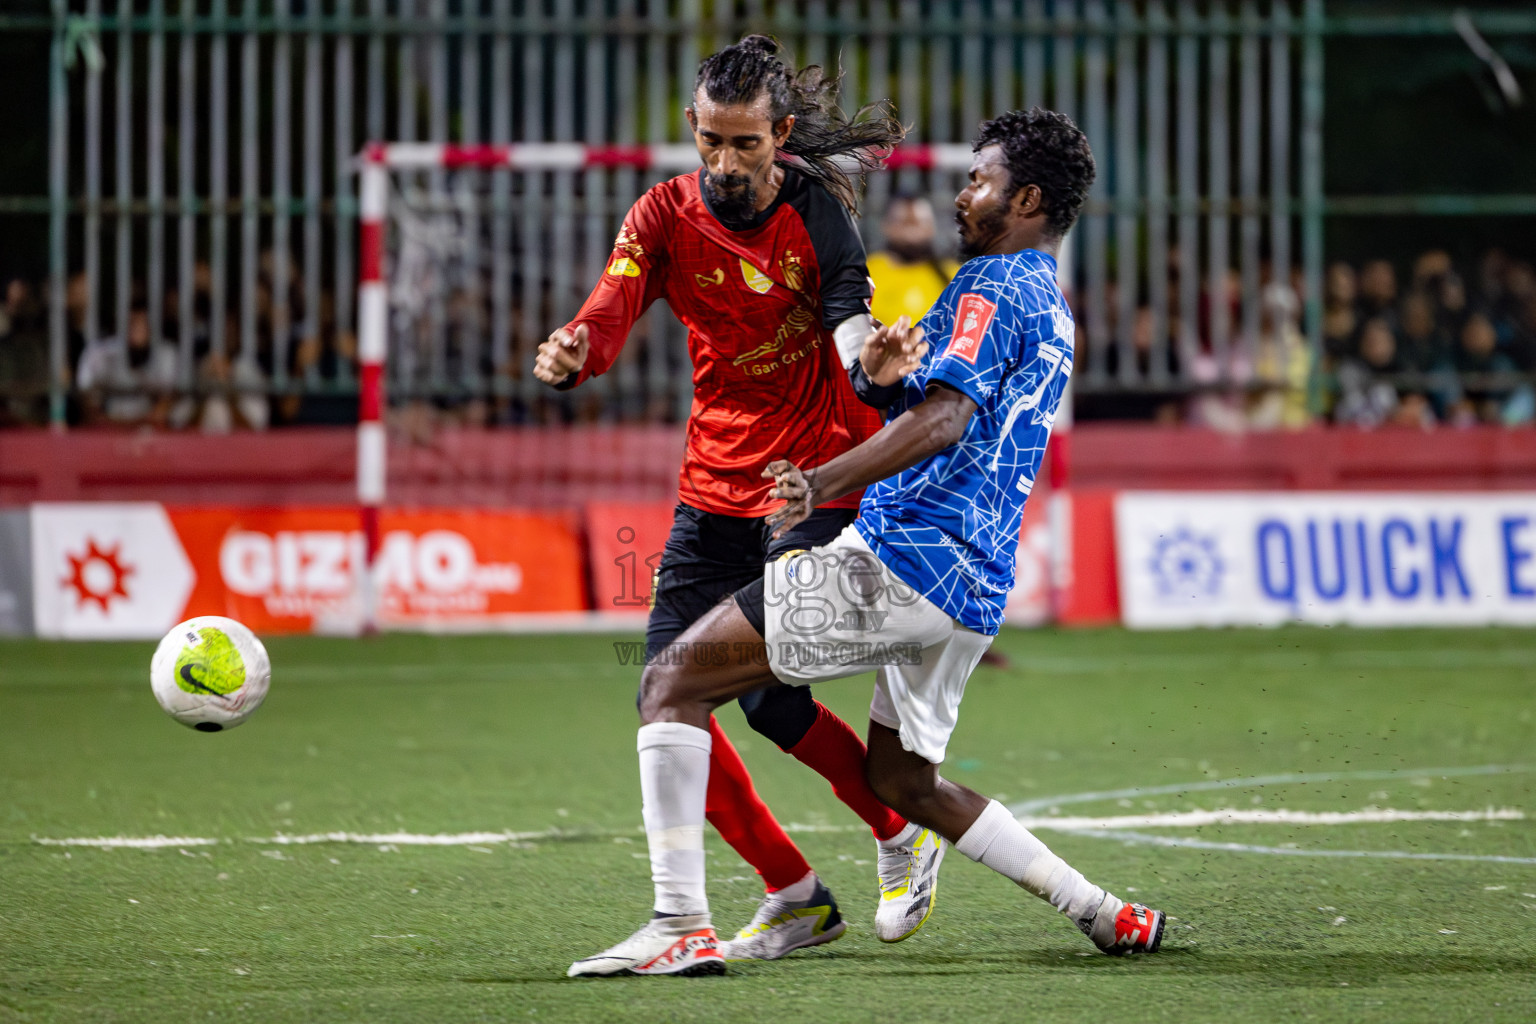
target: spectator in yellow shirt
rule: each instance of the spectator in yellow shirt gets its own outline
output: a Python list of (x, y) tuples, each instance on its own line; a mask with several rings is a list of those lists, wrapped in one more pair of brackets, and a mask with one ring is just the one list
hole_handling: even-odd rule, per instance
[(934, 209), (928, 198), (920, 195), (900, 194), (893, 197), (887, 206), (882, 222), (886, 249), (869, 256), (867, 266), (875, 288), (870, 312), (882, 324), (893, 324), (899, 316), (907, 315), (914, 324), (926, 313), (958, 270), (958, 263), (952, 259), (939, 259), (935, 249), (936, 228)]

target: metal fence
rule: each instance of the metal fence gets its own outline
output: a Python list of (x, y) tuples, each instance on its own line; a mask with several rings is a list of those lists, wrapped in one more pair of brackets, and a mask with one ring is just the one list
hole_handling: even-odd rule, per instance
[[(178, 345), (181, 388), (207, 387), (196, 368), (206, 350), (258, 371), (244, 383), (295, 403), (354, 393), (357, 195), (354, 157), (366, 141), (660, 143), (688, 140), (683, 114), (699, 58), (753, 30), (776, 34), (796, 62), (841, 66), (845, 109), (888, 97), (919, 143), (965, 143), (984, 116), (1033, 103), (1070, 113), (1087, 132), (1101, 169), (1064, 268), (1088, 342), (1076, 378), (1080, 393), (1240, 384), (1284, 314), (1266, 314), (1266, 284), (1295, 285), (1314, 352), (1320, 339), (1324, 216), (1330, 205), (1321, 182), (1324, 36), (1453, 32), (1449, 16), (1328, 20), (1321, 0), (779, 0), (51, 0), (51, 295), (66, 295), (74, 268), (82, 275), (78, 307), (51, 303), (52, 417), (63, 422), (71, 354), (100, 335), (125, 332), (136, 291), (146, 295), (150, 334)], [(681, 328), (658, 308), (588, 400), (539, 390), (529, 372), (536, 343), (571, 314), (599, 272), (623, 210), (659, 175), (621, 168), (574, 172), (432, 171), (399, 176), (395, 271), (417, 276), (418, 306), (396, 320), (389, 385), (393, 399), (503, 421), (581, 415), (643, 419), (684, 415), (691, 391)], [(942, 211), (962, 182), (956, 171), (912, 167), (872, 176), (864, 206), (878, 212), (893, 189), (930, 193)], [(1479, 14), (1484, 32), (1532, 31), (1536, 16)], [(878, 246), (878, 217), (864, 219), (867, 242)], [(1505, 208), (1531, 213), (1536, 201), (1517, 196)], [(1392, 208), (1368, 197), (1353, 213)], [(1434, 196), (1402, 207), (1432, 209)]]

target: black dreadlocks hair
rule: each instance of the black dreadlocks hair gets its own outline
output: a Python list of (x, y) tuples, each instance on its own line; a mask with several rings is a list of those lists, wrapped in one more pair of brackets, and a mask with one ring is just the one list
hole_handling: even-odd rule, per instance
[[(888, 100), (862, 106), (851, 118), (844, 115), (835, 100), (842, 74), (830, 74), (815, 64), (794, 73), (777, 55), (779, 44), (768, 36), (753, 34), (705, 59), (699, 67), (694, 90), (719, 103), (751, 103), (766, 92), (770, 100), (770, 120), (775, 123), (792, 113), (797, 120), (781, 152), (799, 159), (801, 171), (828, 190), (855, 216), (864, 173), (879, 166), (884, 154), (901, 142), (907, 131), (891, 114)], [(851, 157), (858, 167), (857, 181), (833, 159), (841, 154)]]
[(1096, 175), (1095, 162), (1084, 133), (1064, 114), (1035, 107), (1027, 111), (1012, 111), (982, 123), (972, 151), (994, 144), (1001, 146), (1009, 171), (1012, 194), (1032, 183), (1041, 189), (1050, 228), (1059, 237), (1065, 234), (1075, 221)]

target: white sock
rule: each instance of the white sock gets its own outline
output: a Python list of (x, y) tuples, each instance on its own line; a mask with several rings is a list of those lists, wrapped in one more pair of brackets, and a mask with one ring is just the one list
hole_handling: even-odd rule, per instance
[(895, 835), (887, 839), (877, 839), (878, 846), (887, 849), (894, 849), (899, 846), (907, 846), (914, 840), (921, 831), (922, 826), (909, 822), (907, 826)]
[(798, 902), (809, 900), (814, 891), (818, 878), (813, 870), (794, 883), (776, 891), (771, 895), (789, 902)]
[(643, 802), (643, 816), (649, 847), (657, 912), (672, 915), (707, 914), (703, 836), (711, 743), (709, 731), (680, 723), (652, 723), (640, 727), (637, 741)]
[(1104, 890), (1090, 883), (1018, 822), (1001, 803), (993, 799), (956, 845), (956, 849), (970, 858), (1006, 876), (1022, 887), (1049, 902), (1087, 933), (1106, 898), (1113, 900)]

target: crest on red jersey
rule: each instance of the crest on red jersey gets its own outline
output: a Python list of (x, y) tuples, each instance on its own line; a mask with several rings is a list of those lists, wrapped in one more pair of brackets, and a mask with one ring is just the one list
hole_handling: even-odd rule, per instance
[(739, 260), (744, 281), (750, 289), (759, 294), (765, 294), (773, 287), (773, 280), (756, 267), (743, 258)]

